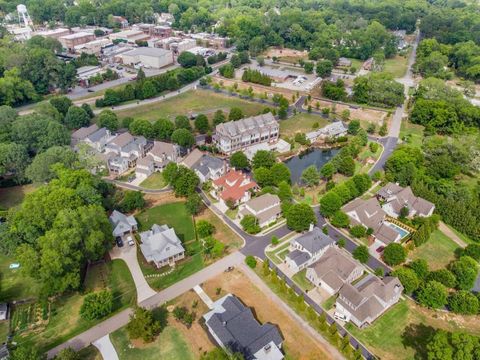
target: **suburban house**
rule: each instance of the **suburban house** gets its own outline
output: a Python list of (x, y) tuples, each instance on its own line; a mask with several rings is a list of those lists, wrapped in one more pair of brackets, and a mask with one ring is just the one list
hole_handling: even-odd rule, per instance
[(350, 67), (352, 65), (352, 61), (347, 58), (343, 57), (340, 57), (337, 62), (337, 66), (342, 67)]
[(251, 117), (219, 124), (216, 127), (216, 131), (213, 140), (215, 144), (222, 153), (227, 154), (231, 154), (237, 151), (242, 150), (259, 143), (273, 143), (277, 141), (279, 137), (279, 123), (271, 113)]
[(281, 215), (281, 204), (280, 199), (277, 195), (267, 194), (269, 193), (256, 197), (246, 202), (245, 204), (241, 205), (237, 216), (241, 219), (247, 215), (252, 215), (258, 219), (259, 226), (262, 227), (266, 226), (277, 220)]
[(393, 242), (398, 242), (402, 239), (403, 235), (395, 225), (385, 221), (387, 213), (382, 208), (376, 199), (372, 198), (365, 200), (358, 198), (343, 207), (343, 211), (349, 216), (351, 225), (361, 225), (368, 229), (370, 227), (373, 231), (372, 236), (380, 242), (381, 247)]
[(278, 141), (274, 143), (259, 143), (242, 150), (247, 157), (250, 161), (252, 160), (257, 151), (263, 150), (268, 151), (273, 151), (277, 152), (281, 154), (291, 151), (291, 144), (282, 139), (278, 139)]
[(7, 320), (9, 316), (9, 308), (8, 303), (0, 303), (0, 321)]
[(382, 280), (375, 276), (370, 274), (353, 285), (346, 283), (340, 290), (335, 307), (335, 317), (346, 321), (350, 321), (360, 328), (367, 326), (377, 319), (381, 315), (398, 301), (403, 291), (403, 287), (398, 278), (387, 276)]
[(258, 187), (256, 183), (247, 175), (240, 171), (234, 170), (230, 170), (224, 175), (212, 181), (213, 190), (211, 191), (211, 195), (225, 205), (227, 201), (232, 201), (235, 206), (239, 205), (250, 200), (251, 196), (251, 191), (255, 191)]
[(107, 156), (107, 163), (110, 171), (114, 173), (120, 174), (132, 167), (135, 166), (138, 159), (144, 157), (146, 153), (150, 150), (153, 144), (147, 142), (143, 136), (134, 137), (128, 131), (117, 136), (112, 140), (106, 144), (105, 149)]
[(292, 240), (289, 247), (290, 253), (285, 258), (285, 262), (288, 268), (292, 269), (295, 273), (304, 269), (319, 259), (324, 254), (326, 250), (334, 245), (335, 241), (327, 235), (323, 233), (320, 228), (311, 226), (310, 231)]
[(154, 141), (153, 147), (149, 150), (146, 156), (138, 160), (136, 166), (136, 177), (146, 177), (150, 176), (153, 172), (158, 171), (162, 171), (166, 165), (170, 162), (177, 162), (180, 155), (180, 148), (178, 145), (159, 141)]
[(330, 295), (335, 295), (345, 283), (351, 283), (362, 276), (364, 269), (360, 263), (349, 256), (342, 250), (336, 247), (329, 247), (316, 263), (311, 265), (307, 268), (306, 277), (310, 282), (326, 291)]
[(208, 331), (221, 348), (234, 352), (239, 352), (243, 354), (245, 360), (282, 360), (284, 356), (281, 351), (283, 340), (279, 330), (275, 325), (269, 323), (261, 324), (256, 320), (251, 309), (247, 307), (235, 296), (230, 293), (214, 302), (211, 310), (203, 316)]
[(197, 149), (193, 149), (182, 161), (181, 164), (194, 171), (199, 178), (201, 183), (203, 183), (209, 180), (215, 180), (224, 175), (227, 170), (227, 166), (226, 162), (222, 159), (206, 154)]
[(84, 140), (90, 135), (99, 130), (98, 126), (95, 124), (93, 124), (87, 127), (83, 127), (73, 132), (71, 136), (71, 145), (74, 146), (79, 142)]
[(158, 269), (167, 265), (174, 266), (175, 262), (179, 261), (185, 257), (185, 250), (180, 240), (176, 234), (173, 228), (169, 228), (166, 224), (161, 226), (154, 224), (150, 230), (140, 233), (141, 244), (140, 245), (141, 250), (145, 258), (149, 262), (154, 262)]
[(105, 149), (106, 144), (114, 138), (111, 133), (107, 128), (104, 127), (99, 129), (93, 133), (87, 136), (82, 142), (87, 144), (95, 150), (100, 153)]
[(408, 217), (420, 216), (423, 217), (428, 217), (432, 215), (435, 208), (434, 204), (422, 198), (415, 196), (409, 186), (404, 188), (394, 183), (389, 183), (379, 190), (376, 195), (381, 202), (386, 202), (382, 205), (382, 209), (391, 217), (398, 218), (403, 208), (408, 208)]
[(110, 216), (109, 219), (113, 229), (113, 237), (123, 236), (129, 234), (138, 229), (138, 225), (136, 219), (131, 215), (127, 216), (120, 212), (115, 209)]
[(312, 143), (320, 140), (324, 140), (328, 138), (332, 139), (347, 135), (348, 128), (342, 121), (338, 121), (327, 125), (320, 129), (310, 132), (306, 133), (306, 138)]

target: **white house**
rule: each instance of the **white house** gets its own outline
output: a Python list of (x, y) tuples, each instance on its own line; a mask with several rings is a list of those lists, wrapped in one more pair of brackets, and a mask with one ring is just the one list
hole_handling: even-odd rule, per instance
[(198, 149), (194, 149), (182, 160), (181, 164), (194, 171), (199, 178), (201, 183), (203, 183), (209, 180), (215, 180), (219, 178), (225, 174), (228, 169), (226, 161), (222, 159), (218, 158), (202, 152)]
[(115, 209), (110, 216), (109, 219), (113, 229), (112, 233), (114, 237), (123, 236), (132, 233), (138, 229), (138, 225), (135, 219), (132, 215), (127, 216), (120, 212)]
[(428, 217), (432, 215), (435, 208), (434, 204), (422, 198), (415, 196), (409, 186), (404, 188), (394, 183), (389, 183), (379, 190), (376, 195), (379, 200), (384, 202), (382, 209), (390, 216), (395, 218), (399, 217), (402, 210), (404, 208), (408, 209), (408, 217), (420, 216), (421, 217)]
[(145, 157), (138, 160), (136, 166), (136, 177), (146, 177), (150, 176), (153, 172), (158, 171), (162, 171), (167, 164), (171, 162), (177, 162), (180, 152), (180, 148), (178, 145), (159, 141), (155, 141), (152, 148), (150, 149)]
[(140, 233), (141, 243), (140, 247), (145, 259), (149, 262), (154, 262), (158, 269), (167, 265), (174, 266), (175, 263), (185, 257), (185, 251), (180, 240), (176, 234), (173, 228), (169, 228), (166, 224), (161, 226), (154, 224), (150, 230)]
[(269, 193), (256, 197), (248, 201), (244, 204), (240, 206), (238, 214), (239, 219), (241, 219), (247, 215), (252, 215), (258, 219), (259, 226), (262, 227), (266, 226), (277, 220), (281, 215), (281, 204), (280, 199), (277, 195), (267, 194)]

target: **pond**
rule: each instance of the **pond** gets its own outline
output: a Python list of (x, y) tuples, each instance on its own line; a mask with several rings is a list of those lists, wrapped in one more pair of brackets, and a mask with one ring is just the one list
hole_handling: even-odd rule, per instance
[(300, 182), (301, 175), (304, 169), (312, 165), (314, 165), (319, 169), (326, 163), (331, 159), (338, 153), (339, 149), (314, 149), (309, 151), (288, 159), (285, 163), (290, 170), (291, 174), (291, 178), (292, 184)]

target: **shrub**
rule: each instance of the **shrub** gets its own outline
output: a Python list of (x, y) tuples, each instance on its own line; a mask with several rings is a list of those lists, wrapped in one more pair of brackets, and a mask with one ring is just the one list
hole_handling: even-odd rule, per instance
[(87, 320), (91, 320), (98, 319), (102, 318), (111, 313), (113, 309), (113, 297), (112, 292), (106, 290), (104, 291), (87, 294), (81, 307), (80, 312), (81, 317)]
[(254, 256), (250, 255), (249, 255), (245, 257), (245, 262), (250, 268), (255, 269), (257, 262)]
[(337, 227), (345, 228), (349, 226), (350, 222), (348, 215), (343, 212), (339, 210), (334, 214), (331, 221), (332, 225), (336, 226)]
[(366, 234), (366, 229), (361, 225), (355, 225), (357, 226), (353, 226), (350, 230), (350, 234), (355, 237), (358, 238), (364, 237)]
[(201, 238), (205, 238), (208, 236), (212, 235), (215, 231), (215, 229), (214, 225), (209, 222), (205, 220), (200, 220), (196, 222), (196, 227), (198, 236)]
[(251, 215), (245, 215), (240, 222), (242, 226), (243, 230), (250, 234), (255, 234), (260, 233), (261, 229), (258, 223), (258, 219), (255, 216)]
[(448, 305), (451, 311), (461, 314), (472, 315), (477, 314), (479, 309), (479, 302), (476, 296), (469, 292), (470, 291), (460, 290), (460, 291), (452, 293), (448, 299)]
[(278, 245), (279, 241), (278, 237), (274, 236), (272, 236), (271, 240), (271, 244), (274, 245)]
[(145, 342), (151, 342), (154, 340), (155, 336), (159, 334), (161, 330), (165, 325), (159, 321), (154, 318), (152, 311), (139, 307), (137, 307), (132, 315), (130, 315), (130, 320), (126, 328), (130, 339), (136, 339), (141, 338)]

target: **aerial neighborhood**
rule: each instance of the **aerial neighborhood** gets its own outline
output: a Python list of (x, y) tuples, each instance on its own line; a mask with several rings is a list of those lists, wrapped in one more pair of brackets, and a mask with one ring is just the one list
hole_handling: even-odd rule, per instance
[(22, 4), (9, 1), (0, 4), (0, 360), (124, 360), (139, 359), (232, 360), (333, 359), (438, 360), (477, 359), (480, 353), (480, 71), (480, 4), (470, 1), (385, 0), (305, 1), (190, 1), (166, 0), (57, 2), (34, 0)]

